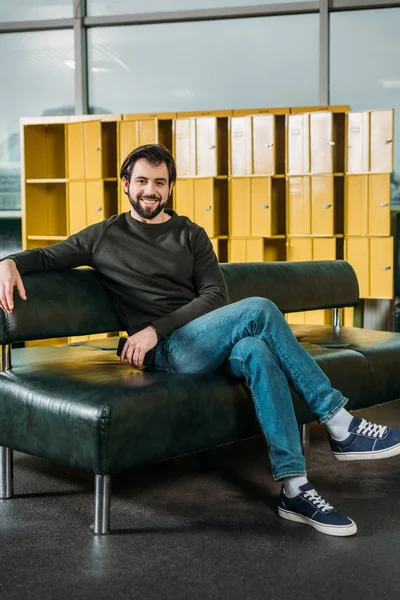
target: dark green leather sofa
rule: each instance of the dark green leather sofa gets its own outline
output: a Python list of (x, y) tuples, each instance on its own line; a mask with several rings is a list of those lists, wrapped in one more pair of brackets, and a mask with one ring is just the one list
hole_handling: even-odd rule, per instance
[[(134, 369), (127, 363), (121, 364), (115, 354), (117, 338), (106, 338), (93, 344), (52, 347), (14, 348), (10, 357), (12, 342), (106, 332), (119, 330), (119, 324), (111, 302), (97, 274), (89, 268), (27, 275), (23, 278), (29, 300), (24, 302), (15, 296), (16, 308), (12, 315), (0, 313), (0, 342), (2, 349), (0, 384), (0, 498), (12, 497), (12, 449), (50, 459), (91, 472), (95, 475), (95, 533), (109, 533), (110, 474), (162, 459), (202, 450), (256, 435), (259, 431), (251, 398), (245, 385), (221, 372), (203, 375), (153, 373)], [(400, 398), (400, 334), (339, 327), (336, 322), (335, 326), (295, 326), (293, 331), (329, 377), (333, 385), (349, 397), (351, 410)], [(222, 264), (232, 302), (250, 296), (269, 297), (283, 312), (352, 306), (358, 302), (358, 283), (352, 267), (344, 261), (323, 262)], [(292, 394), (300, 426), (314, 420), (301, 399)]]

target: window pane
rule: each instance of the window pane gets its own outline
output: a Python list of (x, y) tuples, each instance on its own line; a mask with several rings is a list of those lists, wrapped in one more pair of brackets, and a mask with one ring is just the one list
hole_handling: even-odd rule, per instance
[(392, 179), (392, 201), (400, 203), (400, 50), (400, 8), (334, 13), (330, 16), (331, 30), (331, 60), (330, 103), (335, 104), (349, 104), (353, 110), (380, 108), (395, 108), (395, 147), (394, 175)]
[(116, 0), (112, 1), (102, 0), (87, 0), (87, 11), (89, 16), (111, 15), (141, 13), (162, 12), (184, 10), (207, 9), (218, 8), (235, 7), (252, 6), (264, 4), (282, 4), (295, 2), (297, 0), (211, 0), (191, 0), (191, 3), (186, 0), (171, 0), (167, 3), (163, 0), (147, 0), (147, 3), (142, 0)]
[(0, 63), (0, 78), (2, 89), (8, 92), (0, 95), (0, 209), (5, 210), (19, 209), (21, 205), (20, 196), (20, 162), (19, 117), (74, 114), (73, 30), (60, 30), (55, 31), (4, 34), (0, 36), (0, 55), (9, 57)]
[(15, 21), (40, 20), (64, 18), (73, 18), (73, 0), (0, 0), (0, 22)]
[(268, 107), (318, 104), (318, 14), (287, 16), (169, 24), (96, 28), (89, 30), (89, 88), (92, 111), (126, 113)]

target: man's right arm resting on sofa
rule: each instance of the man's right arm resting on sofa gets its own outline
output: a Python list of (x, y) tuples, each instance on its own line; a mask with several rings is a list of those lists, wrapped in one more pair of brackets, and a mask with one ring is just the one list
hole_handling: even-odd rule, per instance
[(18, 253), (5, 257), (0, 263), (0, 308), (10, 314), (14, 308), (14, 301), (13, 297), (15, 288), (23, 300), (27, 299), (21, 276), (31, 272), (38, 272), (66, 268), (72, 268), (85, 265), (91, 266), (93, 252), (104, 229), (104, 222), (91, 226), (59, 243), (45, 248), (39, 248)]

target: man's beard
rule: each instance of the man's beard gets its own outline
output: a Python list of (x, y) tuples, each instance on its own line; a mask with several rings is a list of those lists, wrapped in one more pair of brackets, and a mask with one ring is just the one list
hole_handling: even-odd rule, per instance
[[(166, 202), (165, 200), (164, 204), (159, 197), (153, 196), (146, 196), (140, 197), (136, 199), (132, 197), (130, 193), (128, 193), (128, 196), (131, 206), (140, 217), (151, 220), (161, 213), (161, 212), (165, 206)], [(141, 198), (152, 200), (156, 201), (154, 205), (145, 205), (145, 203), (141, 202)]]

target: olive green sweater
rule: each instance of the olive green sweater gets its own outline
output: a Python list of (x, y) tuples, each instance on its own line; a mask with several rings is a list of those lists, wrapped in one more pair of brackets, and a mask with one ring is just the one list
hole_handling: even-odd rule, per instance
[(174, 211), (166, 210), (172, 217), (163, 224), (146, 224), (133, 219), (130, 212), (113, 216), (109, 219), (89, 227), (61, 242), (48, 247), (25, 251), (6, 257), (14, 260), (21, 275), (34, 272), (76, 267), (84, 265), (93, 267), (100, 275), (102, 282), (110, 294), (122, 327), (130, 335), (152, 323), (156, 329), (159, 340), (185, 324), (215, 309), (227, 304), (228, 296), (225, 281), (210, 241), (204, 230), (186, 217), (180, 217)]

